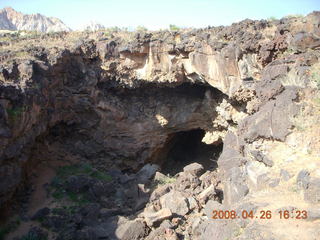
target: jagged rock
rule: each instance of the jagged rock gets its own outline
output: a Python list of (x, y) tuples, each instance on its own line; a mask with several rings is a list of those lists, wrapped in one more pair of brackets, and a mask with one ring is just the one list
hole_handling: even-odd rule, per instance
[(188, 197), (187, 200), (189, 205), (189, 209), (192, 210), (196, 209), (198, 210), (199, 208), (198, 203), (196, 199), (192, 197)]
[(309, 178), (310, 173), (306, 170), (301, 170), (298, 175), (296, 181), (298, 187), (303, 189), (307, 189), (309, 185), (310, 181), (310, 176)]
[(166, 228), (166, 227), (159, 226), (161, 227), (157, 228), (151, 232), (150, 233), (146, 238), (146, 240), (166, 240), (165, 236), (164, 236)]
[(249, 193), (249, 189), (245, 181), (245, 179), (242, 172), (237, 168), (232, 168), (228, 174), (229, 177), (226, 182), (224, 188), (223, 192), (224, 194), (224, 198), (223, 203), (226, 204), (231, 204), (239, 201)]
[(178, 236), (174, 230), (172, 229), (166, 229), (165, 232), (165, 238), (168, 240), (179, 240)]
[(146, 164), (137, 174), (137, 181), (140, 183), (145, 183), (152, 179), (156, 173), (159, 169), (159, 166), (155, 164)]
[(162, 227), (166, 229), (171, 229), (175, 227), (170, 220), (164, 220), (160, 225), (160, 227)]
[(204, 169), (202, 165), (198, 163), (194, 163), (190, 164), (184, 167), (183, 170), (184, 172), (193, 174), (194, 175), (199, 176), (203, 173)]
[(94, 226), (97, 224), (99, 216), (99, 214), (101, 207), (98, 203), (92, 203), (88, 204), (82, 208), (81, 209), (79, 213), (82, 215), (83, 219), (83, 224), (87, 225), (88, 226)]
[(204, 221), (205, 221), (204, 217), (196, 217), (198, 218), (194, 218), (191, 223), (191, 233), (194, 239), (196, 239), (200, 237), (202, 233), (202, 231), (201, 226), (202, 226)]
[(139, 198), (135, 199), (136, 203), (134, 206), (135, 211), (141, 210), (145, 206), (148, 201), (150, 196), (149, 191), (149, 189), (145, 189), (145, 185), (143, 184), (138, 184), (138, 197)]
[(174, 191), (170, 191), (170, 192), (164, 195), (160, 198), (160, 201), (162, 208), (166, 208), (170, 209), (173, 214), (176, 214), (182, 216), (186, 215), (189, 211), (188, 201), (180, 192)]
[(208, 187), (199, 194), (197, 198), (201, 204), (205, 204), (209, 199), (213, 199), (216, 194), (215, 187), (212, 185), (211, 185)]
[(88, 189), (90, 185), (90, 179), (86, 176), (74, 176), (75, 175), (68, 177), (68, 179), (66, 181), (66, 190), (75, 193), (79, 193)]
[[(308, 175), (304, 175), (304, 176), (305, 177), (299, 176), (302, 177), (301, 182), (300, 180), (297, 184), (302, 186), (303, 189), (304, 187), (304, 200), (310, 203), (314, 203), (316, 204), (320, 202), (320, 193), (319, 195), (320, 189), (320, 178), (311, 178), (311, 179), (308, 183), (308, 179), (306, 179)], [(305, 189), (305, 186), (307, 186), (307, 189)]]
[(43, 208), (38, 210), (31, 218), (33, 220), (40, 220), (47, 216), (48, 215), (49, 215), (51, 210), (47, 207), (45, 207)]
[(295, 104), (293, 100), (297, 97), (297, 90), (293, 88), (291, 89), (287, 89), (280, 94), (276, 99), (268, 102), (260, 108), (260, 111), (246, 118), (242, 123), (240, 127), (240, 131), (246, 131), (245, 138), (246, 142), (252, 142), (259, 138), (270, 138), (279, 140), (284, 141), (286, 137), (290, 132), (292, 125), (292, 123), (289, 118), (295, 116), (298, 112), (299, 106)]
[(209, 200), (206, 204), (204, 208), (204, 212), (206, 216), (210, 219), (213, 217), (213, 211), (218, 210), (218, 211), (220, 210), (224, 210), (224, 206), (220, 203), (216, 201), (212, 200)]
[(94, 229), (90, 228), (86, 228), (88, 227), (84, 228), (80, 230), (78, 230), (75, 234), (75, 238), (81, 240), (97, 240), (98, 238), (98, 237), (94, 231)]
[(270, 187), (271, 182), (271, 178), (269, 177), (267, 173), (266, 173), (259, 175), (257, 178), (257, 189), (260, 190), (265, 188), (269, 185)]
[(271, 179), (269, 183), (269, 186), (273, 188), (274, 187), (278, 186), (280, 182), (280, 179), (278, 178), (274, 178), (276, 179)]
[(266, 166), (271, 167), (274, 165), (273, 161), (263, 154), (261, 152), (257, 151), (251, 151), (251, 153), (257, 161), (264, 163)]
[(99, 199), (104, 196), (110, 196), (110, 195), (115, 193), (116, 191), (114, 187), (114, 184), (112, 183), (101, 181), (90, 181), (91, 185), (89, 188), (89, 192), (92, 198), (96, 198)]
[(201, 231), (202, 232), (200, 238), (201, 240), (218, 239), (230, 239), (234, 236), (232, 235), (240, 228), (235, 224), (227, 220), (220, 219), (215, 221), (211, 219), (203, 223)]
[(218, 164), (221, 168), (226, 170), (234, 167), (238, 167), (243, 164), (246, 161), (242, 154), (241, 155), (242, 149), (241, 139), (234, 133), (230, 131), (225, 135), (223, 150), (218, 160)]
[(150, 226), (150, 227), (156, 224), (158, 224), (163, 221), (163, 220), (168, 219), (172, 217), (172, 213), (170, 209), (168, 208), (162, 208), (162, 209), (156, 212), (152, 211), (151, 212), (147, 210), (148, 211), (144, 211), (143, 215), (148, 226)]
[(109, 209), (104, 208), (100, 209), (99, 213), (99, 217), (103, 219), (109, 219), (107, 218), (117, 215), (119, 215), (123, 212), (119, 209)]
[(258, 207), (255, 203), (250, 202), (246, 202), (242, 204), (235, 209), (237, 216), (241, 216), (240, 217), (239, 219), (236, 219), (237, 224), (242, 228), (248, 227), (247, 226), (250, 222), (250, 220), (242, 217), (243, 212), (246, 211), (248, 213), (253, 212), (251, 213), (256, 214)]
[[(263, 233), (263, 237), (264, 239), (273, 240), (277, 239), (276, 235), (264, 225), (259, 225), (257, 223), (247, 227), (244, 231), (239, 238), (239, 239), (244, 240), (248, 239), (257, 240), (261, 239), (261, 233)], [(239, 233), (239, 228), (235, 228), (237, 229), (234, 229), (234, 233), (237, 234)]]
[(155, 189), (152, 193), (150, 197), (150, 201), (154, 201), (158, 199), (160, 199), (160, 197), (164, 195), (170, 191), (171, 189), (170, 185), (166, 184), (164, 185), (163, 185)]
[(46, 228), (49, 228), (56, 232), (61, 232), (66, 228), (67, 228), (71, 229), (73, 224), (71, 223), (69, 218), (64, 216), (47, 216), (40, 225)]
[(155, 176), (154, 177), (154, 181), (157, 182), (164, 182), (167, 178), (168, 177), (160, 172), (156, 172)]
[(305, 51), (309, 48), (313, 49), (314, 48), (320, 47), (320, 38), (315, 36), (311, 33), (303, 32), (299, 32), (301, 33), (297, 33), (292, 40), (291, 44), (293, 49), (300, 51)]
[(280, 176), (282, 180), (287, 181), (292, 178), (292, 177), (288, 171), (287, 170), (281, 169), (280, 172)]
[[(254, 187), (259, 188), (259, 186), (263, 186), (261, 184), (262, 177), (260, 176), (266, 176), (268, 172), (268, 170), (266, 166), (264, 164), (256, 162), (250, 162), (246, 165), (246, 169), (247, 177), (249, 181)], [(259, 181), (260, 179), (260, 183)]]
[(148, 230), (145, 224), (140, 220), (132, 220), (134, 221), (129, 221), (124, 223), (117, 227), (115, 234), (118, 239), (129, 240), (137, 240), (143, 238), (148, 232)]
[(179, 173), (179, 175), (174, 185), (174, 188), (175, 190), (183, 192), (183, 191), (193, 193), (197, 193), (196, 189), (201, 183), (198, 177), (197, 176), (190, 173), (189, 173), (181, 172), (183, 173)]

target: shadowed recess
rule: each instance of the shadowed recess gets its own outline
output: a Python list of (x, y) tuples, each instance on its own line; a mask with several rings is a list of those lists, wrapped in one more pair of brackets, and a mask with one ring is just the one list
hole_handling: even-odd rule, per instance
[(200, 163), (207, 170), (211, 170), (217, 167), (216, 161), (222, 151), (223, 143), (216, 145), (209, 145), (202, 142), (202, 140), (205, 134), (205, 131), (201, 129), (193, 129), (195, 130), (177, 132), (172, 135), (164, 148), (167, 153), (165, 157), (162, 166), (162, 173), (167, 174), (174, 175), (179, 172), (183, 171), (183, 168), (187, 165), (191, 163), (196, 162)]

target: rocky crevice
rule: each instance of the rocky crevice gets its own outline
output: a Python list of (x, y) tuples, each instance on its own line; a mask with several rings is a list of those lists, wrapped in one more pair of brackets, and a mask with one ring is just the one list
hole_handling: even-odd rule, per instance
[[(99, 34), (87, 35), (75, 42), (70, 41), (74, 35), (64, 35), (60, 38), (69, 38), (68, 46), (48, 48), (34, 48), (29, 59), (6, 60), (0, 70), (0, 207), (4, 207), (24, 183), (28, 183), (30, 171), (38, 165), (52, 163), (59, 160), (65, 164), (79, 164), (67, 175), (61, 175), (62, 182), (52, 182), (48, 188), (56, 194), (63, 188), (63, 195), (73, 196), (77, 193), (93, 202), (71, 214), (64, 212), (53, 213), (44, 210), (45, 226), (54, 227), (61, 239), (67, 239), (65, 233), (55, 224), (70, 223), (71, 239), (84, 233), (87, 239), (106, 237), (111, 233), (119, 237), (135, 228), (137, 236), (122, 239), (155, 239), (165, 234), (175, 239), (193, 235), (194, 239), (231, 238), (235, 228), (248, 226), (244, 222), (220, 223), (209, 222), (211, 209), (238, 208), (256, 208), (255, 204), (245, 202), (262, 185), (277, 186), (278, 179), (267, 177), (268, 170), (276, 163), (268, 157), (268, 150), (263, 147), (271, 142), (285, 142), (295, 126), (291, 120), (297, 116), (303, 107), (302, 101), (313, 87), (309, 71), (319, 60), (319, 13), (315, 12), (307, 16), (303, 23), (290, 19), (274, 22), (246, 20), (228, 27), (177, 32), (139, 33), (129, 40), (114, 36), (105, 38)], [(157, 164), (173, 176), (169, 177), (157, 172), (159, 166), (146, 163)], [(106, 172), (114, 178), (111, 183), (106, 179)], [(205, 160), (201, 164), (189, 164), (201, 159)], [(122, 216), (136, 218), (129, 221)], [(153, 186), (158, 182), (162, 182), (162, 186)], [(244, 236), (253, 232), (249, 229)], [(93, 167), (81, 164), (90, 163)]]
[[(31, 150), (37, 138), (45, 142), (46, 136), (50, 135), (64, 142), (69, 151), (86, 159), (93, 159), (97, 164), (100, 160), (101, 164), (107, 166), (119, 165), (123, 169), (128, 168), (133, 170), (154, 159), (167, 140), (168, 136), (177, 132), (201, 128), (209, 132), (219, 131), (228, 128), (229, 123), (225, 122), (221, 127), (218, 120), (215, 126), (212, 121), (217, 118), (216, 106), (224, 104), (229, 101), (226, 95), (208, 85), (184, 83), (173, 87), (159, 85), (155, 83), (145, 84), (137, 88), (124, 88), (115, 80), (101, 81), (102, 70), (98, 68), (100, 64), (96, 58), (90, 59), (78, 54), (65, 53), (51, 66), (40, 62), (33, 62), (23, 63), (17, 67), (12, 65), (13, 69), (21, 69), (17, 71), (12, 71), (6, 81), (10, 81), (23, 76), (22, 70), (27, 72), (32, 81), (26, 82), (26, 88), (4, 87), (2, 92), (3, 122), (3, 138), (2, 145), (3, 179), (7, 179), (2, 186), (10, 191), (4, 191), (3, 200), (9, 199), (23, 177), (23, 165), (30, 163)], [(221, 136), (214, 141), (220, 141)], [(11, 184), (5, 182), (10, 180)]]

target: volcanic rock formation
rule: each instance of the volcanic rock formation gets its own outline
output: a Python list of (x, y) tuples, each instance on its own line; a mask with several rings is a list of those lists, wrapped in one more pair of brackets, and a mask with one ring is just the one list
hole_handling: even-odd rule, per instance
[[(283, 169), (282, 154), (286, 155), (293, 146), (299, 149), (304, 143), (295, 131), (297, 127), (296, 121), (308, 105), (304, 101), (317, 93), (313, 77), (320, 58), (320, 12), (314, 12), (303, 18), (287, 18), (271, 22), (246, 20), (227, 27), (218, 27), (195, 30), (125, 33), (113, 33), (107, 36), (103, 33), (65, 33), (26, 38), (13, 42), (2, 42), (0, 76), (0, 207), (5, 208), (30, 182), (32, 172), (40, 165), (49, 165), (58, 160), (63, 162), (90, 163), (99, 171), (87, 167), (73, 170), (71, 176), (66, 176), (65, 171), (59, 175), (63, 181), (53, 181), (50, 189), (63, 188), (64, 192), (55, 193), (89, 194), (90, 204), (75, 213), (51, 213), (46, 208), (33, 218), (44, 220), (43, 225), (59, 233), (60, 239), (78, 239), (82, 235), (86, 239), (177, 239), (183, 235), (186, 239), (236, 239), (261, 239), (259, 233), (264, 231), (269, 240), (276, 236), (262, 225), (253, 225), (247, 221), (212, 221), (210, 213), (215, 209), (241, 209), (256, 210), (273, 201), (266, 197), (264, 202), (255, 193), (263, 194), (263, 189), (275, 188), (275, 194), (279, 193), (278, 185), (292, 178), (293, 169)], [(307, 170), (299, 174), (298, 182), (307, 202), (320, 203), (314, 193), (319, 190), (319, 177), (315, 171)], [(317, 147), (318, 135), (314, 140), (309, 158), (320, 155)], [(152, 193), (151, 179), (155, 176), (157, 181), (165, 184)], [(175, 182), (158, 172), (162, 168), (175, 175)], [(110, 174), (114, 178), (111, 185), (101, 172)], [(281, 178), (271, 174), (281, 170)], [(124, 220), (122, 215), (131, 216), (130, 220)], [(318, 231), (308, 225), (309, 232)], [(63, 227), (71, 224), (68, 233)], [(47, 27), (41, 27), (41, 31), (48, 31)], [(202, 164), (189, 164), (197, 161)], [(59, 225), (54, 219), (60, 219)], [(315, 122), (320, 119), (315, 115)]]

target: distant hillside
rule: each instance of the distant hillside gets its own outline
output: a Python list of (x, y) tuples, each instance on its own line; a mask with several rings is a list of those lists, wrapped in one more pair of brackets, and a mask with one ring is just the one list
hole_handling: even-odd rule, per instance
[(0, 10), (0, 29), (5, 30), (24, 30), (44, 32), (51, 32), (68, 31), (72, 30), (64, 24), (60, 19), (52, 17), (47, 17), (40, 14), (25, 14), (18, 12), (11, 8), (7, 7)]

